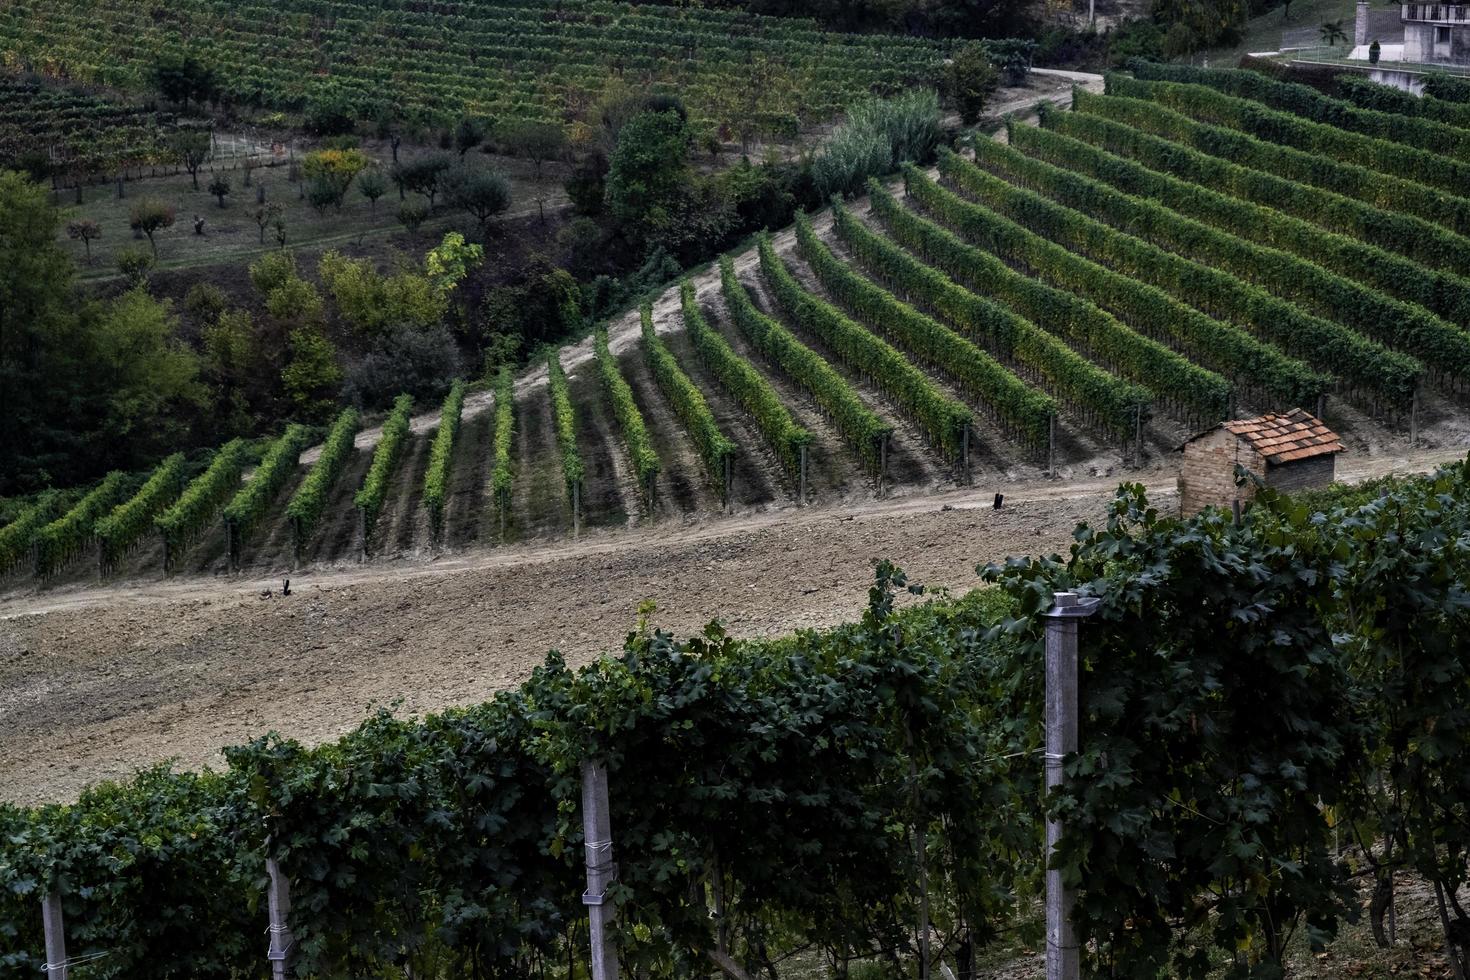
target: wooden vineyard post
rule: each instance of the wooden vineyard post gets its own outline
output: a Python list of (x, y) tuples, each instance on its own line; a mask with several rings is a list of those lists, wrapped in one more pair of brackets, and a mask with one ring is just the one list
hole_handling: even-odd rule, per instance
[(61, 898), (59, 892), (53, 890), (48, 892), (42, 899), (42, 911), (44, 938), (46, 955), (45, 971), (47, 980), (67, 980), (68, 968)]
[(1057, 478), (1056, 461), (1056, 434), (1057, 418), (1054, 412), (1049, 418), (1048, 449), (1048, 462), (1047, 469), (1048, 477), (1053, 479)]
[(168, 536), (161, 533), (163, 549), (163, 569), (165, 577), (169, 574), (172, 568), (172, 551)]
[(369, 531), (367, 521), (367, 512), (366, 508), (358, 507), (359, 519), (357, 523), (357, 528), (359, 539), (359, 562), (366, 562), (368, 555), (368, 539)]
[(572, 484), (572, 502), (574, 538), (578, 536), (580, 531), (581, 507), (581, 483), (578, 481)]
[(732, 456), (726, 453), (723, 457), (723, 475), (722, 500), (724, 512), (728, 514), (731, 508), (732, 464)]
[(239, 571), (240, 561), (240, 545), (238, 525), (234, 521), (226, 519), (226, 528), (228, 543), (228, 562), (230, 572)]
[(963, 482), (969, 483), (970, 471), (970, 429), (968, 425), (964, 428), (962, 435), (961, 458), (961, 474)]
[(617, 872), (613, 857), (606, 764), (601, 760), (589, 760), (582, 765), (582, 789), (584, 840), (587, 886), (582, 902), (588, 908), (592, 980), (618, 980), (619, 968), (615, 944), (610, 930), (614, 917), (614, 908), (607, 899), (607, 886), (616, 880)]
[(266, 865), (269, 878), (267, 895), (268, 901), (270, 943), (267, 956), (271, 964), (272, 980), (284, 980), (289, 974), (289, 959), (295, 941), (288, 923), (290, 904), (289, 879), (284, 875), (275, 859), (268, 857)]
[[(1046, 790), (1048, 795), (1064, 783), (1063, 762), (1067, 756), (1077, 751), (1079, 743), (1078, 650), (1078, 620), (1094, 613), (1101, 599), (1085, 599), (1072, 592), (1054, 593), (1054, 606), (1046, 613), (1045, 664)], [(1080, 951), (1072, 921), (1072, 908), (1075, 903), (1075, 891), (1065, 886), (1062, 871), (1048, 868), (1046, 872), (1046, 980), (1080, 980)], [(1048, 864), (1057, 847), (1062, 829), (1060, 821), (1048, 817), (1046, 825)]]
[(1419, 388), (1416, 383), (1412, 396), (1410, 414), (1410, 447), (1413, 448), (1417, 446), (1418, 416), (1419, 410)]
[(799, 446), (798, 506), (805, 506), (807, 491), (808, 447), (805, 443)]
[(890, 433), (885, 431), (880, 438), (879, 468), (877, 482), (877, 496), (882, 497), (887, 474), (887, 468)]
[(1134, 467), (1142, 467), (1142, 404), (1135, 407), (1135, 426), (1133, 456), (1133, 463)]
[(646, 498), (649, 517), (651, 521), (656, 515), (656, 472), (648, 474), (646, 486)]

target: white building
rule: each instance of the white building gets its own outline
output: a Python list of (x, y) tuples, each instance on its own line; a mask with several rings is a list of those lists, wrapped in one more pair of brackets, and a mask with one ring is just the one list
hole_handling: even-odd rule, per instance
[(1400, 15), (1404, 26), (1404, 45), (1402, 60), (1409, 63), (1470, 65), (1470, 3), (1403, 3)]

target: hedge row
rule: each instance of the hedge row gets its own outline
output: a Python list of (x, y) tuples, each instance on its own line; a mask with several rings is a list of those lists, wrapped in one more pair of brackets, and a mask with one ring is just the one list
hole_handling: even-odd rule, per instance
[(560, 350), (552, 349), (547, 353), (549, 397), (551, 401), (558, 447), (561, 454), (561, 463), (569, 502), (573, 499), (575, 488), (579, 488), (585, 478), (585, 469), (578, 446), (576, 432), (576, 413), (571, 399), (566, 376), (560, 360)]
[[(817, 237), (806, 215), (798, 215), (796, 229), (800, 252), (831, 296), (867, 323), (989, 407), (1008, 437), (1034, 448), (1046, 448), (1057, 406), (1051, 397), (1027, 384), (966, 336), (894, 296), (840, 259)], [(835, 220), (854, 223), (847, 211), (834, 201)]]
[(100, 563), (103, 568), (112, 568), (143, 535), (153, 526), (155, 518), (177, 500), (184, 487), (186, 471), (184, 453), (175, 453), (164, 460), (153, 472), (138, 492), (112, 510), (110, 514), (98, 522), (95, 531), (100, 547)]
[(935, 212), (963, 234), (996, 254), (1026, 262), (1015, 244), (1014, 225), (997, 223), (994, 212), (1030, 229), (1061, 248), (1075, 250), (1123, 274), (1158, 287), (1209, 314), (1248, 326), (1257, 336), (1363, 390), (1375, 393), (1395, 405), (1408, 406), (1423, 369), (1417, 361), (1392, 351), (1335, 322), (1316, 317), (1232, 275), (1182, 257), (1005, 181), (970, 165), (953, 154), (941, 154), (939, 170), (952, 180), (961, 175), (990, 205), (984, 208), (937, 187), (926, 195), (923, 181), (909, 179), (910, 192), (918, 198), (942, 201), (946, 210)]
[(355, 506), (362, 512), (364, 539), (370, 537), (386, 500), (393, 476), (404, 454), (411, 432), (411, 414), (415, 400), (408, 394), (401, 394), (395, 399), (393, 409), (381, 427), (381, 435), (365, 478), (354, 499)]
[(799, 474), (801, 447), (812, 443), (812, 434), (798, 425), (770, 383), (744, 358), (735, 353), (723, 336), (709, 325), (699, 308), (692, 283), (686, 279), (680, 283), (682, 317), (686, 331), (695, 350), (706, 367), (734, 398), (752, 416), (761, 432), (791, 475)]
[(46, 576), (59, 571), (79, 553), (94, 538), (97, 525), (128, 492), (128, 477), (123, 472), (115, 471), (110, 473), (75, 505), (59, 517), (39, 529), (34, 540), (37, 575)]
[(327, 505), (333, 486), (355, 451), (355, 437), (360, 427), (360, 416), (355, 409), (349, 408), (341, 412), (329, 431), (318, 459), (287, 505), (286, 514), (294, 526), (298, 548), (309, 538)]
[[(1166, 83), (1153, 83), (1111, 73), (1106, 76), (1106, 94), (1151, 104), (1157, 119), (1146, 113), (1134, 123), (1155, 134), (1185, 141), (1199, 150), (1260, 170), (1327, 189), (1382, 207), (1394, 209), (1434, 222), (1462, 235), (1470, 235), (1470, 200), (1408, 176), (1336, 158), (1311, 150), (1284, 145), (1228, 124), (1195, 118), (1185, 108), (1171, 107), (1157, 97)], [(1201, 89), (1207, 95), (1219, 95)]]
[(30, 506), (21, 512), (15, 520), (0, 529), (0, 576), (7, 574), (28, 558), (31, 554), (35, 538), (40, 529), (56, 517), (63, 500), (60, 491), (49, 490), (40, 494)]
[[(1470, 280), (1454, 274), (1436, 271), (1374, 245), (1323, 230), (1315, 224), (1157, 172), (1060, 133), (1033, 127), (1014, 127), (1011, 145), (1057, 166), (1098, 179), (1127, 194), (1155, 202), (1235, 236), (1289, 252), (1332, 271), (1349, 280), (1419, 306), (1454, 322), (1470, 322)], [(1070, 113), (1043, 112), (1043, 126), (1052, 126), (1051, 120)]]
[[(1177, 300), (1153, 285), (1122, 275), (1054, 243), (1001, 216), (950, 193), (916, 171), (906, 176), (910, 194), (929, 210), (956, 227), (988, 228), (989, 241), (999, 254), (1032, 273), (1016, 272), (992, 254), (968, 245), (946, 229), (901, 207), (890, 195), (875, 195), (874, 207), (900, 241), (930, 258), (955, 276), (997, 296), (1038, 323), (1066, 322), (1100, 306), (1150, 337), (1171, 338), (1198, 361), (1289, 405), (1311, 404), (1333, 381), (1232, 324), (1220, 322)], [(1199, 394), (1208, 418), (1218, 419), (1230, 392), (1215, 383)]]
[(652, 445), (642, 414), (637, 405), (630, 387), (624, 378), (610, 349), (606, 330), (597, 330), (594, 341), (594, 352), (601, 380), (619, 424), (627, 450), (635, 472), (640, 493), (648, 494), (652, 486), (652, 482), (661, 468), (660, 460)]
[(874, 473), (881, 467), (881, 448), (893, 429), (865, 405), (850, 384), (838, 374), (824, 358), (804, 345), (781, 323), (759, 311), (738, 279), (729, 258), (722, 258), (720, 266), (723, 292), (732, 319), (753, 345), (800, 386), (809, 392), (849, 444)]
[(220, 448), (205, 471), (189, 483), (177, 501), (155, 519), (154, 523), (163, 538), (167, 554), (166, 566), (172, 562), (174, 556), (194, 539), (196, 535), (213, 521), (218, 511), (238, 491), (248, 454), (246, 442), (236, 438)]
[[(761, 269), (777, 301), (802, 328), (819, 337), (840, 360), (875, 384), (916, 421), (925, 435), (950, 460), (958, 460), (964, 451), (965, 435), (973, 419), (968, 407), (944, 394), (927, 375), (913, 366), (899, 351), (832, 305), (804, 289), (781, 260), (767, 236), (759, 242)], [(937, 332), (944, 329), (930, 319), (908, 309), (883, 311), (895, 333), (901, 331), (910, 346), (921, 347), (918, 335), (927, 327)], [(803, 250), (808, 256), (817, 254), (809, 224)], [(851, 277), (843, 281), (844, 292), (855, 292)], [(991, 361), (998, 373), (1005, 370)]]
[(1426, 89), (1425, 94), (1418, 96), (1393, 86), (1375, 82), (1362, 75), (1349, 73), (1337, 76), (1337, 92), (1348, 101), (1362, 108), (1440, 122), (1446, 125), (1470, 129), (1470, 105), (1436, 97)]
[(1108, 91), (1150, 99), (1198, 120), (1237, 129), (1267, 141), (1368, 168), (1383, 174), (1419, 182), (1457, 195), (1470, 185), (1470, 165), (1448, 156), (1352, 132), (1271, 109), (1250, 100), (1237, 98), (1201, 85), (1131, 79), (1116, 82), (1109, 76)]
[(308, 446), (312, 430), (300, 424), (290, 424), (282, 436), (271, 445), (248, 483), (236, 493), (224, 510), (224, 518), (238, 542), (243, 543), (268, 512), (277, 495), (295, 473), (301, 452)]
[(511, 451), (514, 434), (515, 417), (514, 412), (515, 394), (513, 373), (508, 365), (502, 365), (497, 375), (495, 386), (495, 423), (493, 448), (494, 460), (491, 479), (491, 487), (497, 506), (503, 511), (508, 510), (514, 479)]
[[(946, 231), (908, 211), (876, 179), (869, 182), (869, 197), (874, 215), (885, 224), (901, 246), (857, 220), (844, 208), (835, 209), (835, 227), (844, 244), (870, 271), (904, 293), (915, 296), (968, 335), (979, 337), (1007, 356), (1035, 371), (1058, 397), (1066, 401), (1086, 422), (1115, 436), (1131, 437), (1140, 409), (1146, 411), (1152, 396), (1148, 389), (1123, 380), (1091, 362), (1059, 339), (1003, 304), (1006, 299), (998, 290), (994, 301), (958, 285), (956, 279), (970, 282), (985, 292), (984, 275), (994, 258), (969, 247)], [(940, 268), (934, 268), (904, 250), (909, 249)]]
[[(1195, 147), (1208, 142), (1211, 131), (1265, 148), (1251, 137), (1193, 122), (1184, 116), (1142, 100), (1077, 91), (1074, 113), (1048, 113), (1046, 125), (1177, 177), (1282, 211), (1402, 254), (1428, 266), (1470, 276), (1470, 239), (1428, 219), (1348, 196), (1348, 188), (1341, 191), (1260, 170), (1213, 155)], [(1371, 183), (1374, 175), (1367, 171), (1359, 171)], [(1226, 145), (1219, 152), (1235, 156)], [(1264, 167), (1271, 161), (1254, 161)]]
[(653, 325), (651, 303), (645, 302), (640, 311), (644, 354), (655, 380), (696, 445), (709, 476), (723, 492), (725, 468), (737, 451), (735, 443), (723, 434), (703, 395), (680, 366), (672, 353), (658, 336)]
[(1440, 71), (1433, 71), (1424, 76), (1424, 95), (1448, 102), (1459, 103), (1470, 103), (1470, 78), (1454, 75)]
[(440, 423), (430, 447), (429, 461), (424, 480), (423, 502), (430, 519), (432, 534), (436, 541), (442, 529), (445, 503), (449, 493), (455, 445), (460, 427), (465, 387), (462, 380), (455, 380), (441, 407)]
[[(1119, 229), (1180, 254), (1187, 255), (1266, 288), (1301, 307), (1354, 328), (1381, 343), (1417, 357), (1436, 370), (1456, 377), (1470, 374), (1470, 335), (1422, 308), (1393, 299), (1282, 250), (1255, 245), (1186, 217), (1150, 200), (1132, 196), (1070, 170), (1057, 167), (991, 140), (982, 140), (974, 146), (979, 164), (1015, 183), (1028, 187), (1067, 207), (1083, 209)], [(979, 172), (979, 167), (966, 164), (951, 171), (955, 180), (964, 187), (967, 173)]]
[(1470, 159), (1470, 131), (1435, 120), (1359, 106), (1351, 102), (1331, 97), (1307, 85), (1278, 80), (1253, 71), (1203, 68), (1190, 65), (1155, 63), (1136, 58), (1127, 65), (1136, 78), (1201, 85), (1229, 95), (1262, 103), (1270, 107), (1322, 124), (1376, 139), (1395, 142), (1462, 160)]

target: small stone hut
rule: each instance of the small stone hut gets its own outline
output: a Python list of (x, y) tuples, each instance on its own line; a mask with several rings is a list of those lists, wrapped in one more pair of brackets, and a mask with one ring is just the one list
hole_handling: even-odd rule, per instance
[(1267, 487), (1288, 492), (1331, 485), (1335, 477), (1335, 455), (1344, 449), (1338, 437), (1318, 419), (1300, 408), (1284, 414), (1269, 414), (1253, 419), (1227, 421), (1188, 440), (1182, 448), (1183, 458), (1178, 482), (1181, 514), (1191, 516), (1211, 505), (1229, 509), (1234, 501), (1246, 502), (1255, 494), (1252, 485), (1236, 487), (1235, 470), (1237, 464), (1260, 478)]

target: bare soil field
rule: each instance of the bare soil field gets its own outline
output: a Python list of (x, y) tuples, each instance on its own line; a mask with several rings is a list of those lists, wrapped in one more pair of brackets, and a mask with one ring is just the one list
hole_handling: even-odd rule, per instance
[[(656, 623), (685, 635), (718, 618), (739, 636), (768, 636), (849, 621), (861, 612), (874, 558), (891, 558), (929, 587), (964, 591), (977, 585), (975, 565), (1017, 554), (1065, 552), (1076, 522), (1101, 519), (1118, 479), (982, 484), (941, 493), (852, 501), (842, 507), (781, 508), (692, 525), (675, 517), (645, 526), (584, 531), (579, 539), (475, 549), (429, 562), (381, 561), (353, 568), (323, 567), (293, 579), (291, 596), (281, 596), (279, 579), (190, 578), (63, 590), (0, 599), (0, 799), (22, 803), (68, 799), (86, 784), (170, 758), (185, 766), (219, 765), (221, 749), (273, 729), (310, 743), (334, 737), (353, 727), (375, 704), (414, 714), (477, 702), (518, 682), (554, 648), (576, 665), (618, 648), (644, 599), (657, 602)], [(1344, 460), (1350, 478), (1431, 466), (1460, 454), (1458, 450)], [(1173, 472), (1164, 464), (1126, 477), (1143, 481), (1161, 506), (1173, 504)], [(1007, 494), (1003, 510), (991, 506), (996, 491)]]

